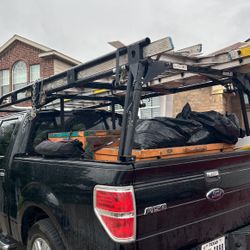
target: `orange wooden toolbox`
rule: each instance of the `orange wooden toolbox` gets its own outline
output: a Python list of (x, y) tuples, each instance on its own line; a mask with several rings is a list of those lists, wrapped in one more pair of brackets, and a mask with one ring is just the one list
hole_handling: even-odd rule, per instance
[[(222, 152), (227, 151), (234, 151), (234, 145), (222, 143), (217, 143), (213, 144), (198, 145), (190, 146), (186, 146), (169, 148), (149, 149), (144, 149), (140, 150), (134, 149), (131, 154), (135, 156), (137, 161), (144, 160), (152, 160), (168, 158), (174, 158), (188, 156), (193, 155), (206, 154)], [(114, 162), (117, 161), (118, 151), (118, 147), (104, 147), (104, 148), (97, 150), (94, 155), (94, 159), (100, 161), (110, 161)]]
[(74, 140), (78, 140), (83, 143), (83, 148), (85, 152), (85, 158), (93, 159), (94, 155), (94, 151), (100, 148), (105, 146), (111, 142), (113, 146), (113, 142), (117, 140), (120, 136), (120, 131), (118, 130), (99, 130), (101, 131), (93, 130), (89, 130), (87, 131), (81, 131), (65, 132), (49, 133), (48, 135), (48, 139), (55, 142), (62, 141)]

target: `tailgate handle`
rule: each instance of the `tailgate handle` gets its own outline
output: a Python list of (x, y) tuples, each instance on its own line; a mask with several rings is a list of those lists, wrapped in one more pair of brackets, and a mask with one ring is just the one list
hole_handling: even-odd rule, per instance
[(205, 180), (208, 187), (218, 186), (219, 183), (220, 185), (221, 178), (219, 170), (214, 169), (216, 170), (212, 170), (206, 171), (204, 172), (205, 176)]

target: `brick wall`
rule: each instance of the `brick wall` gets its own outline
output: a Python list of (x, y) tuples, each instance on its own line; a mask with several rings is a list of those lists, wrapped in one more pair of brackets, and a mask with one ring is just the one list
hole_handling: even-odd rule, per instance
[(41, 77), (46, 78), (44, 77), (48, 77), (54, 75), (54, 59), (50, 58), (46, 58), (48, 59), (42, 59), (41, 62)]
[(212, 94), (212, 88), (210, 87), (208, 88), (194, 90), (176, 94), (174, 96), (173, 114), (174, 116), (180, 112), (185, 104), (188, 102), (191, 106), (194, 111), (201, 111), (215, 110), (219, 112), (224, 113), (225, 112), (224, 101), (224, 95), (222, 94)]
[[(201, 112), (205, 111), (214, 110), (224, 114), (227, 112), (231, 112), (236, 114), (240, 122), (241, 126), (243, 126), (243, 120), (242, 116), (240, 103), (239, 96), (231, 93), (223, 93), (223, 91), (214, 91), (212, 86), (208, 88), (194, 90), (176, 94), (174, 95), (173, 108), (173, 117), (175, 117), (182, 109), (184, 105), (188, 102), (191, 106), (192, 110)], [(249, 117), (250, 119), (250, 114)]]
[[(8, 47), (0, 57), (0, 70), (7, 69), (11, 70), (10, 71), (10, 82), (12, 82), (12, 69), (14, 65), (17, 61), (21, 60), (25, 62), (27, 66), (27, 78), (29, 82), (30, 71), (29, 66), (35, 64), (40, 64), (41, 73), (41, 77), (46, 77), (50, 76), (54, 74), (53, 61), (53, 59), (49, 58), (39, 58), (39, 53), (43, 52), (36, 48), (30, 46), (26, 44), (19, 41), (16, 41)], [(11, 92), (12, 88), (11, 83), (9, 89)]]

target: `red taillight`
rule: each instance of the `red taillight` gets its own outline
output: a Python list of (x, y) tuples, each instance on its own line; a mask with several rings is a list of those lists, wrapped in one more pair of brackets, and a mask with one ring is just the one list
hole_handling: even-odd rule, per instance
[(120, 192), (106, 191), (98, 190), (97, 188), (96, 193), (96, 208), (101, 209), (107, 210), (113, 212), (133, 212), (134, 210), (133, 194), (129, 191)]
[(132, 186), (118, 187), (114, 187), (97, 185), (94, 190), (94, 209), (97, 216), (104, 228), (112, 239), (118, 242), (130, 242), (135, 240), (136, 231), (136, 218), (135, 203), (133, 187)]
[(102, 219), (107, 227), (110, 231), (112, 235), (118, 239), (126, 239), (131, 238), (133, 237), (135, 233), (134, 230), (135, 230), (134, 225), (135, 219), (133, 218), (116, 218), (105, 216), (101, 216)]

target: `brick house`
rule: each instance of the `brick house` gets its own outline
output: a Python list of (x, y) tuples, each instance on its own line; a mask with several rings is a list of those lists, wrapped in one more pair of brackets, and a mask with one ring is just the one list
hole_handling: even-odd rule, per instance
[(45, 78), (61, 72), (69, 68), (80, 64), (80, 61), (74, 59), (57, 51), (45, 46), (25, 38), (18, 35), (15, 35), (0, 47), (0, 96), (1, 96), (11, 91), (19, 88), (25, 86), (27, 82), (31, 82), (36, 80), (40, 78)]

